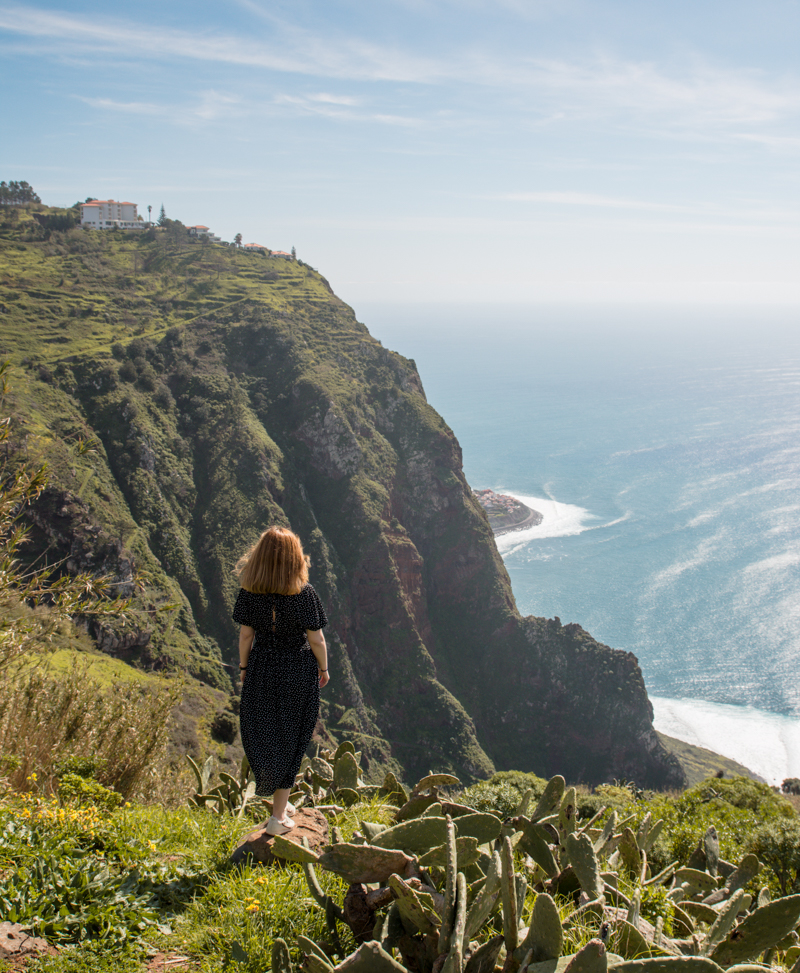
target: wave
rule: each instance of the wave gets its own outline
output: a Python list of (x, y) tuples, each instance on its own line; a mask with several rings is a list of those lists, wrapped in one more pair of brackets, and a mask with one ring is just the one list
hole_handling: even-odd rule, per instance
[(592, 529), (593, 525), (587, 522), (597, 518), (585, 508), (575, 505), (558, 502), (550, 498), (529, 497), (503, 490), (505, 494), (513, 497), (530, 508), (542, 514), (542, 521), (538, 525), (502, 535), (496, 538), (498, 550), (504, 555), (517, 550), (533, 540), (577, 535), (588, 529)]
[(800, 777), (800, 718), (773, 713), (747, 706), (739, 706), (692, 699), (678, 699), (650, 696), (654, 711), (654, 725), (658, 731), (688, 743), (708, 749), (741, 763), (773, 785), (779, 785), (786, 777)]

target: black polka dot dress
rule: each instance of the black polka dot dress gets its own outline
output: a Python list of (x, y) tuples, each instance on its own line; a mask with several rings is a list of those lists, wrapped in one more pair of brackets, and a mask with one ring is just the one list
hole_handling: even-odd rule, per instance
[(318, 718), (320, 699), (317, 662), (306, 637), (306, 630), (321, 630), (327, 623), (327, 615), (313, 587), (308, 583), (298, 595), (260, 594), (241, 589), (234, 608), (233, 620), (241, 625), (252, 627), (256, 633), (249, 657), (240, 703), (240, 722), (243, 747), (255, 777), (257, 795), (270, 796), (276, 789), (292, 787)]

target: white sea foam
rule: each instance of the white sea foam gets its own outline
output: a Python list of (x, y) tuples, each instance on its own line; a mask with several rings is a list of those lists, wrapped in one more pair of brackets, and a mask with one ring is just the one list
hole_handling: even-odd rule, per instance
[(535, 526), (501, 535), (496, 538), (497, 547), (501, 554), (505, 555), (517, 550), (534, 540), (577, 535), (592, 527), (589, 521), (596, 519), (587, 509), (579, 506), (559, 502), (549, 498), (541, 498), (524, 496), (503, 490), (503, 492), (542, 514), (542, 522)]
[(800, 776), (800, 718), (771, 713), (748, 706), (738, 706), (691, 699), (675, 699), (651, 696), (654, 712), (654, 725), (660, 732), (692, 744), (714, 751), (739, 762), (764, 778), (768, 783), (780, 785), (784, 778)]

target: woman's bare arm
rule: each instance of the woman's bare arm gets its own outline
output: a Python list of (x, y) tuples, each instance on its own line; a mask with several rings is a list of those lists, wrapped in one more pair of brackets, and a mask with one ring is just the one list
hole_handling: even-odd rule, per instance
[(239, 640), (239, 656), (240, 676), (243, 684), (246, 675), (245, 668), (248, 663), (249, 656), (255, 636), (255, 630), (251, 627), (243, 625), (240, 627)]
[(321, 688), (325, 686), (329, 680), (327, 653), (327, 647), (323, 632), (321, 630), (306, 630), (306, 634), (310, 646), (317, 662), (319, 671), (319, 684)]

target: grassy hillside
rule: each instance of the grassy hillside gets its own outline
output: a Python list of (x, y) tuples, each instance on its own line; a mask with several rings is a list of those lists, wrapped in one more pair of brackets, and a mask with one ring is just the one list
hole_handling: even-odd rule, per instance
[(739, 776), (763, 782), (762, 778), (742, 764), (707, 749), (693, 745), (659, 733), (659, 737), (664, 745), (680, 762), (686, 774), (687, 782), (690, 786), (697, 784), (706, 779), (720, 774), (725, 777), (735, 777)]

